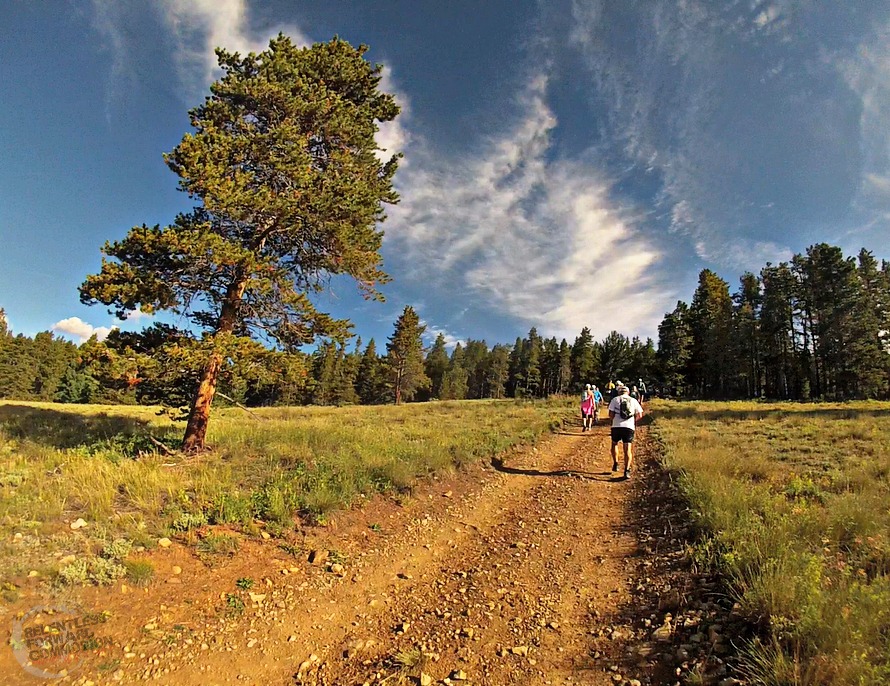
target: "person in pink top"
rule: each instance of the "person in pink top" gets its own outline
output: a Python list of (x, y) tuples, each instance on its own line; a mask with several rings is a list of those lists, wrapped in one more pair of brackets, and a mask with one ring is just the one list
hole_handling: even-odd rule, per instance
[(592, 429), (593, 425), (593, 417), (596, 406), (595, 395), (592, 389), (591, 384), (587, 384), (582, 396), (581, 410), (582, 418), (582, 432)]

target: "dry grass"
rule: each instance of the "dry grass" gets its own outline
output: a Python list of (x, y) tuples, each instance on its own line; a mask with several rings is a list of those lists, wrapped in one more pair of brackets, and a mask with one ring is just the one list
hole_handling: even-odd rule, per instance
[[(298, 519), (320, 521), (333, 509), (344, 507), (367, 495), (408, 491), (418, 478), (492, 456), (516, 444), (533, 442), (575, 407), (567, 402), (464, 401), (377, 407), (321, 408), (274, 408), (256, 411), (262, 422), (237, 409), (215, 410), (207, 442), (214, 452), (189, 460), (161, 455), (148, 436), (175, 447), (184, 430), (150, 408), (0, 402), (0, 565), (0, 576), (18, 575), (36, 568), (52, 576), (54, 559), (67, 554), (94, 554), (106, 543), (122, 536), (137, 546), (151, 547), (161, 534), (194, 541), (191, 530), (207, 523), (232, 525), (248, 533), (258, 533), (258, 519), (273, 533), (292, 527)], [(66, 524), (82, 517), (88, 526), (73, 532)]]
[(777, 685), (856, 684), (890, 684), (890, 440), (890, 403), (865, 402), (841, 404), (679, 403), (653, 402), (654, 430), (663, 443), (668, 467), (677, 470), (701, 526), (711, 536), (699, 549), (700, 562), (716, 566), (730, 577), (745, 613), (762, 628), (763, 641), (748, 647), (747, 658), (752, 683)]

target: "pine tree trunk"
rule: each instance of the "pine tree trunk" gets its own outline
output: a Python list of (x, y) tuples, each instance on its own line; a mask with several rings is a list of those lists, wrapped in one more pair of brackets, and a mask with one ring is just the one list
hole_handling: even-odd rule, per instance
[[(216, 390), (219, 373), (222, 367), (223, 357), (218, 351), (213, 351), (205, 367), (193, 401), (181, 449), (187, 454), (194, 454), (204, 451), (207, 431), (212, 403)], [(229, 287), (222, 307), (217, 334), (227, 334), (233, 332), (235, 325), (237, 308), (246, 287), (246, 278), (240, 278), (232, 283)]]
[(205, 447), (205, 441), (212, 403), (216, 390), (217, 382), (222, 363), (222, 355), (213, 352), (205, 369), (192, 405), (182, 446), (183, 453), (192, 454), (202, 452)]

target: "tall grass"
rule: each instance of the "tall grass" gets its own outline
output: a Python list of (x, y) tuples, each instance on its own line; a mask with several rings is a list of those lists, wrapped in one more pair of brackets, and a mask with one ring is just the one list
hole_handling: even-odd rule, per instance
[[(567, 402), (468, 401), (350, 408), (281, 408), (256, 410), (259, 420), (236, 409), (215, 410), (208, 439), (213, 452), (189, 460), (161, 455), (147, 436), (175, 446), (183, 429), (149, 409), (0, 402), (0, 533), (6, 541), (17, 531), (44, 535), (67, 533), (62, 521), (82, 517), (91, 524), (80, 532), (108, 539), (122, 535), (147, 545), (160, 534), (178, 535), (203, 522), (250, 527), (259, 519), (278, 527), (293, 526), (296, 517), (322, 519), (332, 510), (350, 505), (358, 496), (409, 490), (418, 478), (445, 470), (451, 470), (525, 442), (533, 442), (567, 413)], [(0, 572), (5, 567), (15, 548), (0, 549)]]
[(699, 562), (715, 566), (728, 576), (747, 619), (760, 626), (760, 638), (744, 649), (751, 683), (775, 685), (858, 684), (890, 684), (890, 440), (890, 403), (867, 402), (832, 405), (733, 403), (676, 403), (657, 401), (652, 404), (655, 433), (662, 442), (667, 466), (677, 471), (700, 527), (709, 534), (698, 548)]

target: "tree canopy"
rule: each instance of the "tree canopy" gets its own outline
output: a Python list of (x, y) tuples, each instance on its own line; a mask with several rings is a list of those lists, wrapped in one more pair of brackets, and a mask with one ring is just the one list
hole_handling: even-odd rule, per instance
[(308, 343), (320, 336), (343, 341), (351, 324), (316, 310), (309, 295), (322, 289), (332, 275), (345, 274), (353, 277), (366, 297), (381, 299), (377, 286), (389, 279), (381, 268), (379, 224), (385, 219), (383, 205), (399, 200), (392, 184), (399, 155), (380, 162), (375, 137), (378, 122), (392, 121), (400, 111), (392, 96), (379, 90), (381, 67), (365, 61), (366, 46), (354, 47), (339, 38), (298, 49), (287, 36), (278, 35), (263, 53), (242, 55), (216, 50), (223, 76), (210, 87), (211, 95), (189, 113), (193, 129), (164, 160), (179, 177), (179, 187), (199, 203), (192, 212), (179, 215), (170, 226), (135, 226), (123, 240), (105, 243), (101, 273), (89, 276), (80, 288), (83, 303), (106, 303), (120, 317), (136, 309), (148, 312), (167, 310), (186, 319), (190, 326), (170, 338), (198, 372), (183, 447), (189, 453), (203, 449), (212, 400), (223, 361), (237, 357), (252, 338), (289, 350)]

